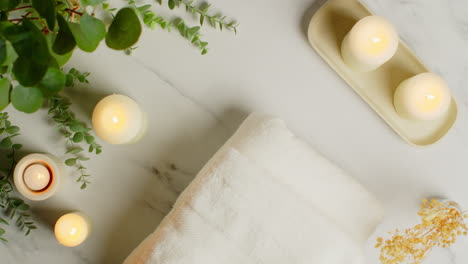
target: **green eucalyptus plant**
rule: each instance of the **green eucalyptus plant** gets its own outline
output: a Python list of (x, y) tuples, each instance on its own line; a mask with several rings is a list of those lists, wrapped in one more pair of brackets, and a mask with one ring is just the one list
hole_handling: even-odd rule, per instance
[[(73, 68), (66, 71), (65, 65), (77, 49), (87, 52), (94, 52), (102, 41), (111, 49), (124, 51), (129, 55), (142, 34), (142, 24), (153, 30), (159, 28), (170, 31), (174, 28), (204, 55), (208, 52), (208, 42), (202, 40), (201, 26), (208, 25), (220, 30), (226, 29), (237, 33), (238, 24), (234, 20), (230, 20), (218, 13), (212, 12), (211, 6), (206, 3), (196, 4), (192, 1), (176, 0), (151, 0), (155, 3), (138, 5), (134, 0), (124, 0), (127, 6), (119, 9), (113, 8), (104, 0), (0, 0), (0, 148), (5, 156), (3, 160), (7, 162), (7, 167), (0, 169), (0, 207), (4, 209), (6, 218), (0, 217), (0, 224), (9, 224), (8, 218), (14, 220), (19, 228), (27, 234), (36, 227), (30, 219), (29, 207), (24, 201), (13, 196), (12, 172), (16, 163), (16, 152), (23, 146), (13, 142), (13, 138), (19, 135), (19, 127), (11, 125), (8, 114), (3, 110), (11, 104), (18, 111), (30, 114), (47, 105), (49, 117), (55, 122), (66, 141), (66, 165), (76, 168), (79, 175), (77, 179), (82, 189), (86, 188), (90, 182), (90, 175), (83, 163), (89, 159), (85, 153), (100, 154), (102, 149), (85, 123), (77, 119), (70, 108), (71, 102), (61, 94), (66, 87), (72, 87), (76, 82), (87, 83), (89, 74)], [(181, 17), (167, 18), (156, 14), (155, 9), (166, 6), (171, 10), (183, 8), (192, 16), (198, 16), (197, 25), (191, 26)], [(105, 23), (103, 18), (97, 17), (96, 12), (110, 19), (110, 23)], [(6, 231), (0, 227), (0, 240), (6, 240), (3, 235)]]

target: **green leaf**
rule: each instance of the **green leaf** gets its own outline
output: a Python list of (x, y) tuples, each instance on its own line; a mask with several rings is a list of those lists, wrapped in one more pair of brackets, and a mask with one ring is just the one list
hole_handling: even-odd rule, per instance
[(13, 90), (11, 94), (11, 100), (14, 107), (18, 110), (27, 113), (32, 113), (40, 109), (43, 104), (44, 98), (42, 93), (39, 88), (33, 87), (26, 87), (18, 85)]
[(65, 87), (66, 79), (65, 75), (60, 69), (54, 68), (49, 68), (43, 79), (41, 81), (38, 86), (46, 97), (49, 97), (59, 92)]
[(24, 203), (20, 204), (18, 207), (17, 205), (17, 209), (22, 211), (26, 211), (30, 208), (29, 205), (28, 205)]
[(75, 38), (74, 37), (66, 20), (59, 14), (58, 13), (57, 18), (58, 24), (60, 29), (53, 45), (53, 51), (61, 56), (70, 52), (75, 48), (76, 44)]
[(20, 144), (13, 144), (12, 148), (16, 150), (18, 150), (22, 148), (24, 146)]
[(66, 160), (65, 163), (67, 166), (74, 166), (76, 164), (77, 160), (77, 158), (70, 158)]
[(87, 135), (86, 134), (85, 139), (88, 144), (91, 144), (95, 142), (95, 138), (93, 136)]
[(18, 56), (15, 50), (10, 42), (6, 42), (6, 58), (3, 64), (2, 65), (8, 66), (14, 63), (14, 62), (18, 57)]
[(102, 3), (106, 1), (107, 0), (81, 0), (81, 3), (85, 6), (95, 6)]
[(27, 19), (23, 19), (22, 25), (19, 26), (17, 25), (10, 26), (4, 30), (4, 36), (12, 43), (15, 50), (19, 56), (24, 56), (29, 58), (33, 60), (37, 63), (40, 63), (48, 65), (50, 56), (48, 47), (47, 42), (44, 35), (31, 21)]
[(71, 148), (65, 153), (68, 154), (77, 154), (83, 151), (84, 149), (80, 147), (73, 147), (75, 148)]
[(12, 145), (13, 145), (12, 141), (10, 137), (8, 137), (4, 138), (4, 139), (0, 141), (0, 148), (3, 149), (11, 149)]
[(84, 139), (84, 134), (82, 132), (78, 132), (74, 134), (73, 139), (72, 139), (74, 143), (79, 143), (83, 141)]
[(106, 42), (107, 46), (113, 49), (120, 50), (124, 50), (129, 48), (135, 44), (138, 40), (141, 34), (142, 29), (140, 21), (135, 11), (131, 8), (123, 8), (118, 12), (109, 28), (108, 33), (106, 37)]
[(47, 64), (37, 63), (29, 58), (30, 57), (20, 56), (13, 65), (13, 73), (19, 83), (25, 86), (33, 86), (42, 80), (47, 71), (48, 66)]
[(99, 43), (103, 40), (106, 35), (106, 29), (104, 24), (102, 21), (87, 14), (84, 14), (81, 19), (79, 24), (75, 23), (69, 23), (69, 26), (77, 44), (80, 49), (87, 52), (92, 52), (98, 47)]
[(38, 12), (41, 17), (45, 19), (49, 28), (49, 29), (53, 31), (55, 27), (55, 4), (56, 4), (55, 0), (32, 0), (32, 5), (34, 9)]
[(171, 10), (175, 8), (175, 1), (173, 0), (168, 0), (168, 5)]
[(4, 219), (0, 217), (0, 223), (7, 225), (9, 225), (9, 223)]
[(0, 65), (3, 65), (7, 58), (7, 45), (5, 40), (1, 38), (0, 39)]
[(85, 183), (83, 183), (80, 188), (80, 189), (84, 190), (83, 189), (87, 188), (87, 184)]
[(0, 79), (0, 111), (7, 107), (10, 102), (10, 97), (11, 85), (7, 77), (2, 79)]
[(20, 2), (20, 0), (1, 0), (0, 3), (0, 11), (8, 11), (14, 9)]
[(15, 134), (19, 132), (20, 131), (19, 127), (15, 126), (11, 126), (6, 129), (6, 130), (8, 134)]
[[(5, 230), (1, 228), (0, 229), (0, 236), (4, 235), (5, 234)], [(2, 218), (2, 220), (3, 220), (3, 219)]]
[(83, 125), (78, 122), (76, 123), (75, 123), (70, 126), (70, 130), (74, 132), (83, 132), (85, 129)]

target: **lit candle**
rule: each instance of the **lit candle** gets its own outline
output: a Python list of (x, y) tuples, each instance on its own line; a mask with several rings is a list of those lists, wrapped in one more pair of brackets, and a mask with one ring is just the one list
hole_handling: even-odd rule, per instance
[(451, 100), (451, 95), (447, 84), (443, 78), (436, 74), (432, 73), (421, 73), (402, 82), (397, 88), (394, 95), (394, 106), (399, 115), (407, 119), (420, 120), (433, 120), (439, 118), (447, 112), (450, 106)]
[(81, 244), (86, 240), (89, 235), (90, 231), (90, 226), (86, 216), (82, 215), (81, 213), (75, 212), (76, 213), (71, 213), (61, 216), (56, 222), (54, 230), (57, 241), (61, 244), (68, 247), (75, 247)]
[(382, 65), (393, 57), (397, 50), (399, 43), (399, 36), (392, 24), (383, 18), (378, 16), (367, 16), (357, 22), (344, 38), (341, 48), (342, 58), (347, 65), (355, 70), (365, 72), (374, 70)]
[(99, 137), (110, 144), (125, 144), (134, 143), (140, 139), (143, 136), (146, 129), (147, 122), (145, 113), (143, 112), (135, 101), (128, 97), (123, 95), (110, 95), (101, 100), (96, 106), (93, 112), (92, 121), (94, 130)]
[(17, 163), (13, 174), (13, 178), (17, 191), (27, 199), (38, 201), (47, 199), (54, 195), (58, 191), (61, 184), (61, 179), (64, 174), (64, 169), (61, 161), (54, 156), (47, 154), (41, 154), (37, 153), (28, 155), (23, 158)]
[(39, 191), (44, 189), (50, 182), (51, 175), (48, 169), (45, 165), (41, 164), (34, 164), (25, 169), (24, 176), (23, 176), (25, 184), (28, 188), (34, 191)]

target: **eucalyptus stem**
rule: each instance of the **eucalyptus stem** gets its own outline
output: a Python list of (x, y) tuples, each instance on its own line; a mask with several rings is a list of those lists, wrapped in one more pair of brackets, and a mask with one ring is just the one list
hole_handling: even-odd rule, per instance
[[(6, 150), (6, 154), (5, 156), (6, 160), (9, 164), (8, 167), (0, 169), (0, 175), (2, 176), (0, 179), (0, 207), (4, 210), (4, 214), (10, 218), (10, 219), (15, 221), (16, 225), (21, 231), (26, 230), (25, 234), (28, 235), (32, 230), (36, 229), (36, 227), (31, 219), (29, 205), (22, 200), (12, 196), (13, 189), (12, 178), (15, 166), (17, 162), (16, 155), (17, 150), (21, 149), (22, 145), (13, 143), (13, 138), (19, 135), (20, 127), (13, 126), (9, 120), (8, 114), (4, 112), (5, 113), (0, 113), (0, 133), (3, 137), (0, 143), (0, 148)], [(3, 236), (5, 234), (5, 230), (0, 227), (0, 240), (7, 241)], [(9, 222), (5, 219), (0, 217), (0, 224), (9, 225)]]

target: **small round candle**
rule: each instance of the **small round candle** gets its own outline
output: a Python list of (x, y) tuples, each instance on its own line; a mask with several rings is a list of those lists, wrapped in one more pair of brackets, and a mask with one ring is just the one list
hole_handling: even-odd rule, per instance
[(34, 164), (25, 169), (23, 177), (25, 184), (28, 188), (34, 191), (38, 191), (42, 190), (48, 186), (50, 182), (51, 176), (49, 171), (47, 167), (41, 164)]
[(64, 215), (57, 220), (54, 230), (57, 241), (61, 244), (67, 247), (75, 247), (83, 243), (87, 238), (90, 232), (90, 226), (87, 218), (80, 213), (75, 212)]
[(123, 95), (111, 95), (102, 99), (96, 106), (93, 112), (92, 121), (93, 127), (97, 135), (106, 142), (112, 144), (125, 144), (134, 143), (143, 136), (146, 129), (146, 116), (135, 101), (128, 97)]
[(382, 65), (393, 57), (397, 50), (399, 43), (399, 36), (392, 24), (383, 18), (378, 16), (367, 16), (357, 22), (344, 38), (341, 48), (342, 58), (347, 65), (355, 70), (365, 72), (374, 70)]
[(53, 196), (60, 188), (64, 171), (63, 162), (53, 155), (47, 154), (36, 153), (34, 154), (30, 154), (24, 157), (17, 163), (13, 174), (13, 178), (16, 189), (21, 195), (30, 200), (39, 201), (47, 199)]
[(451, 95), (447, 84), (443, 78), (436, 74), (432, 73), (421, 73), (402, 82), (397, 88), (394, 95), (394, 105), (399, 115), (405, 118), (415, 120), (433, 120), (439, 118), (447, 112), (450, 106), (451, 100)]

